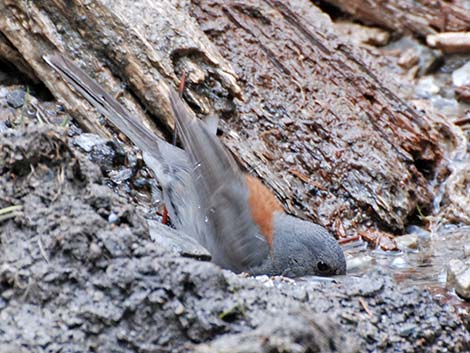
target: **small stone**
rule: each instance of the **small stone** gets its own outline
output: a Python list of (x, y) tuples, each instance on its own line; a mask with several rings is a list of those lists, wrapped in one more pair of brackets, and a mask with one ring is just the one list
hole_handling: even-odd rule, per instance
[(470, 257), (470, 244), (465, 244), (464, 247), (464, 257), (466, 258)]
[(466, 103), (470, 102), (470, 85), (463, 85), (465, 86), (456, 87), (454, 93), (455, 91), (455, 96), (458, 101), (461, 102), (466, 102)]
[(12, 107), (16, 109), (21, 107), (24, 105), (25, 101), (25, 96), (26, 92), (22, 89), (18, 89), (8, 94), (6, 98), (8, 104)]
[(403, 326), (401, 329), (400, 328), (399, 335), (402, 337), (407, 337), (411, 335), (417, 329), (416, 325), (412, 324), (411, 324)]
[(108, 217), (108, 223), (113, 224), (118, 222), (119, 218), (120, 217), (116, 214), (117, 213), (111, 212)]
[(461, 297), (467, 300), (470, 300), (470, 264), (469, 264), (457, 259), (453, 259), (449, 261), (447, 273), (447, 288), (454, 288), (457, 294)]
[(119, 185), (128, 180), (132, 177), (133, 173), (132, 169), (128, 168), (123, 168), (119, 170), (114, 170), (109, 173), (109, 176), (113, 182)]
[(418, 235), (414, 234), (408, 234), (394, 238), (400, 250), (405, 251), (411, 249), (417, 249), (418, 245)]
[(78, 146), (86, 152), (88, 153), (91, 152), (92, 148), (97, 145), (106, 143), (106, 140), (99, 136), (95, 134), (89, 133), (84, 133), (72, 139), (73, 144)]
[(162, 289), (158, 289), (149, 294), (148, 299), (150, 303), (164, 304), (168, 300), (166, 292)]
[(102, 253), (101, 248), (96, 242), (91, 242), (89, 248), (89, 258), (92, 259), (96, 259), (100, 257)]
[(395, 258), (391, 263), (392, 266), (396, 268), (405, 268), (409, 267), (408, 263), (407, 262), (404, 258), (400, 256), (400, 257)]
[(175, 309), (174, 313), (178, 316), (183, 314), (185, 311), (185, 306), (184, 308), (183, 304), (179, 303), (178, 304)]
[(15, 295), (15, 291), (12, 289), (6, 289), (8, 290), (4, 290), (1, 295), (5, 300), (9, 300), (10, 299)]
[(381, 278), (357, 277), (349, 277), (345, 278), (343, 283), (346, 289), (346, 294), (350, 297), (354, 296), (371, 297), (375, 295), (381, 291), (384, 287), (384, 280)]
[(364, 256), (347, 259), (347, 268), (348, 272), (351, 271), (360, 270), (364, 268), (369, 266), (372, 262), (374, 257), (367, 255)]
[(452, 80), (454, 85), (458, 87), (463, 86), (470, 85), (470, 62), (469, 62), (459, 68), (452, 73)]
[(430, 76), (425, 76), (420, 79), (417, 84), (415, 89), (415, 93), (417, 97), (426, 99), (431, 97), (439, 92), (439, 87), (435, 82), (434, 77)]

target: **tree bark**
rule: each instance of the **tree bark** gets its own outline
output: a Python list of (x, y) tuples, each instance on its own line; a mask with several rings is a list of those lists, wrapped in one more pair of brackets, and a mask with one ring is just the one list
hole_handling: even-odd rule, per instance
[(57, 98), (61, 100), (87, 130), (110, 136), (90, 111), (88, 104), (61, 81), (42, 60), (43, 55), (56, 51), (68, 53), (112, 93), (122, 84), (118, 77), (128, 84), (127, 90), (117, 89), (122, 103), (155, 131), (167, 132), (172, 126), (166, 92), (170, 86), (177, 86), (183, 73), (187, 74), (185, 97), (197, 114), (216, 112), (224, 116), (222, 127), (225, 142), (251, 172), (261, 177), (277, 194), (291, 212), (301, 210), (309, 217), (341, 233), (339, 229), (355, 229), (359, 226), (402, 230), (411, 214), (430, 206), (433, 198), (429, 183), (441, 165), (443, 146), (440, 141), (452, 141), (452, 134), (444, 122), (413, 110), (393, 92), (394, 84), (385, 80), (387, 73), (370, 69), (371, 57), (339, 39), (331, 30), (331, 20), (309, 1), (301, 0), (292, 5), (282, 1), (239, 1), (195, 0), (191, 8), (176, 6), (174, 2), (142, 0), (136, 2), (97, 0), (87, 2), (52, 0), (33, 2), (26, 0), (0, 0), (0, 30)]
[(329, 3), (352, 15), (355, 18), (367, 23), (381, 26), (395, 31), (399, 33), (412, 34), (417, 35), (422, 37), (440, 32), (463, 31), (468, 31), (470, 28), (470, 11), (454, 1), (453, 2), (421, 0), (389, 0), (385, 1), (365, 0), (324, 0)]
[[(128, 108), (157, 133), (169, 131), (173, 125), (166, 93), (170, 85), (176, 85), (179, 81), (178, 75), (184, 71), (188, 72), (187, 85), (210, 86), (212, 80), (219, 84), (218, 90), (227, 96), (238, 96), (240, 91), (230, 65), (224, 61), (195, 23), (182, 8), (176, 8), (170, 0), (157, 2), (148, 0), (131, 1), (78, 1), (46, 0), (35, 2), (27, 0), (0, 0), (0, 30), (19, 52), (57, 99), (61, 100), (86, 130), (109, 135), (108, 131), (99, 125), (95, 115), (90, 115), (89, 106), (56, 76), (42, 58), (46, 54), (57, 51), (66, 53), (93, 72), (96, 79), (112, 92), (125, 95), (124, 100)], [(206, 99), (194, 90), (189, 100), (201, 111), (206, 112), (210, 109)], [(124, 81), (136, 98), (124, 92), (121, 88)], [(159, 129), (154, 128), (152, 119), (158, 123)], [(122, 78), (122, 82), (112, 75)], [(143, 112), (149, 112), (150, 118)]]
[(238, 117), (227, 121), (228, 129), (242, 135), (246, 143), (242, 144), (230, 134), (225, 140), (238, 155), (277, 192), (280, 198), (304, 210), (310, 217), (330, 226), (343, 224), (350, 229), (360, 224), (402, 230), (413, 213), (429, 207), (433, 196), (429, 184), (442, 160), (443, 149), (438, 140), (453, 140), (445, 121), (414, 111), (392, 90), (396, 87), (385, 72), (370, 69), (370, 56), (343, 42), (331, 31), (332, 25), (329, 18), (308, 1), (297, 1), (295, 5), (273, 0), (249, 1), (195, 0), (193, 4), (193, 15), (219, 49), (233, 65), (242, 82), (245, 102), (236, 101)]

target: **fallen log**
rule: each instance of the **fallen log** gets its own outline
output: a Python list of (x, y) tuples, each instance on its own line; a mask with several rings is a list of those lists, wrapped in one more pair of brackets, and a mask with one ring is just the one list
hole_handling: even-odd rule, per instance
[[(223, 139), (248, 169), (262, 178), (277, 194), (291, 212), (303, 211), (307, 216), (331, 228), (344, 227), (349, 230), (362, 226), (383, 228), (401, 231), (414, 212), (425, 210), (432, 202), (432, 190), (429, 183), (440, 167), (444, 149), (441, 141), (452, 141), (452, 135), (444, 122), (413, 110), (393, 92), (394, 83), (384, 81), (388, 74), (369, 68), (370, 57), (341, 40), (332, 32), (330, 19), (308, 1), (298, 1), (295, 6), (278, 1), (194, 1), (191, 9), (176, 7), (170, 3), (141, 0), (128, 6), (126, 1), (71, 1), (47, 0), (39, 2), (0, 0), (0, 30), (53, 93), (74, 115), (85, 129), (110, 136), (109, 131), (101, 126), (87, 104), (54, 75), (42, 59), (43, 55), (56, 51), (66, 52), (110, 91), (118, 94), (122, 103), (152, 130), (167, 133), (172, 127), (166, 94), (168, 84), (176, 86), (184, 72), (189, 77), (184, 97), (197, 113), (217, 112), (227, 118), (222, 123)], [(123, 81), (127, 84), (127, 91), (120, 88)], [(187, 14), (189, 9), (199, 25)], [(229, 61), (240, 77), (238, 81)]]
[(385, 1), (363, 0), (324, 0), (328, 3), (333, 5), (350, 14), (356, 19), (368, 24), (378, 25), (400, 33), (416, 35), (422, 37), (432, 34), (449, 31), (468, 31), (470, 28), (470, 10), (454, 2), (419, 0), (391, 0)]
[[(427, 209), (433, 196), (429, 184), (440, 164), (444, 150), (439, 141), (453, 140), (446, 123), (434, 117), (417, 112), (411, 108), (393, 91), (395, 85), (386, 72), (371, 70), (370, 57), (344, 42), (333, 33), (330, 19), (309, 2), (301, 0), (294, 5), (272, 0), (240, 2), (236, 1), (198, 0), (193, 2), (193, 15), (211, 39), (234, 67), (244, 85), (243, 90), (247, 103), (236, 100), (238, 117), (227, 121), (227, 129), (244, 137), (251, 149), (246, 149), (229, 135), (225, 140), (252, 169), (266, 180), (269, 185), (294, 203), (311, 217), (331, 227), (336, 223), (345, 225), (347, 229), (362, 224), (372, 226), (374, 220), (383, 227), (401, 230), (409, 217), (418, 210)], [(280, 178), (275, 181), (269, 176), (272, 171)]]
[[(167, 92), (167, 85), (179, 81), (178, 74), (183, 71), (188, 72), (187, 85), (209, 86), (212, 81), (217, 82), (219, 91), (228, 96), (240, 94), (232, 69), (220, 56), (184, 9), (178, 9), (169, 2), (153, 2), (149, 0), (134, 1), (130, 7), (127, 1), (72, 1), (48, 0), (39, 2), (0, 0), (0, 30), (56, 97), (61, 100), (74, 116), (78, 118), (83, 129), (109, 136), (109, 132), (100, 126), (95, 114), (90, 114), (89, 105), (62, 83), (43, 60), (43, 56), (58, 50), (66, 53), (94, 71), (94, 76), (116, 95), (125, 95), (126, 106), (152, 129), (160, 134), (171, 129), (173, 124), (166, 96), (162, 92)], [(205, 113), (209, 108), (206, 98), (193, 89), (190, 102)], [(128, 85), (133, 97), (122, 89), (123, 82)], [(119, 80), (113, 74), (124, 79)], [(154, 126), (155, 121), (159, 127)]]

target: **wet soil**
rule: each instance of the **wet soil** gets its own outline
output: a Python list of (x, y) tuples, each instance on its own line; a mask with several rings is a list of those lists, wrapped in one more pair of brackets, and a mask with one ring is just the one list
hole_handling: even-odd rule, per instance
[(131, 197), (117, 196), (107, 184), (109, 180), (99, 166), (70, 141), (65, 128), (32, 125), (5, 130), (0, 137), (0, 207), (20, 206), (13, 216), (0, 222), (0, 347), (2, 351), (29, 352), (185, 352), (190, 351), (211, 352), (348, 352), (381, 351), (386, 352), (426, 350), (434, 352), (463, 352), (470, 349), (469, 323), (457, 315), (454, 307), (437, 302), (427, 290), (398, 287), (387, 274), (375, 271), (367, 278), (347, 276), (331, 280), (307, 279), (296, 282), (281, 278), (246, 278), (222, 270), (209, 262), (177, 256), (167, 246), (151, 240), (142, 210), (136, 207)]

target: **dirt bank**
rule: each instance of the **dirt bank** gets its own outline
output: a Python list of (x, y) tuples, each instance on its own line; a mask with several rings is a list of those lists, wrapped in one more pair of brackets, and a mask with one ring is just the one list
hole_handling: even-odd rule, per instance
[(435, 352), (462, 352), (470, 350), (470, 333), (452, 307), (436, 302), (426, 290), (413, 288), (400, 288), (386, 275), (378, 272), (370, 278), (343, 277), (333, 281), (306, 280), (294, 282), (283, 279), (245, 278), (220, 269), (211, 263), (175, 255), (168, 247), (151, 241), (142, 211), (128, 198), (117, 196), (107, 184), (109, 180), (87, 155), (70, 143), (65, 129), (34, 125), (28, 128), (6, 129), (0, 136), (0, 209), (18, 205), (11, 217), (0, 222), (0, 351), (26, 352), (184, 352), (196, 350), (203, 352), (363, 352), (367, 351), (400, 352), (426, 351)]

